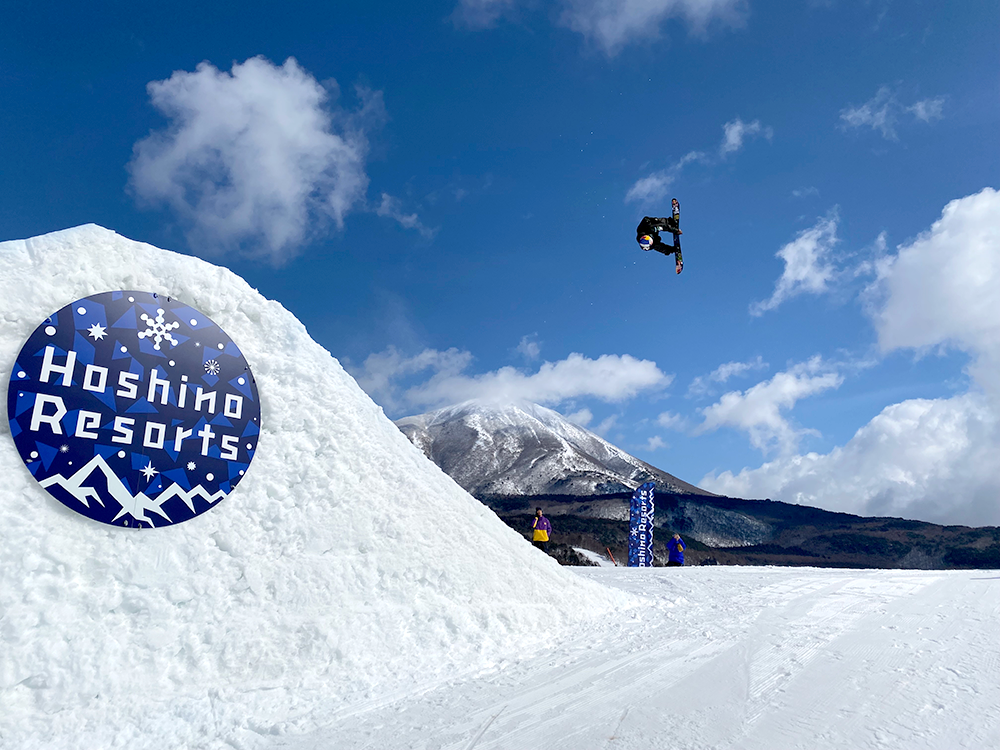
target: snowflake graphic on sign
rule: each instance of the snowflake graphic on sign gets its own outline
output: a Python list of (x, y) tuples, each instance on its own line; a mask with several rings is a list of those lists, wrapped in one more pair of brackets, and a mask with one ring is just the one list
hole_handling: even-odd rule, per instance
[(139, 339), (143, 339), (148, 337), (152, 337), (154, 341), (154, 350), (159, 351), (161, 341), (165, 340), (169, 342), (172, 346), (176, 346), (179, 342), (172, 337), (170, 331), (179, 328), (181, 324), (175, 321), (165, 325), (164, 310), (158, 307), (155, 319), (144, 313), (139, 318), (147, 323), (147, 329), (137, 334)]
[(232, 339), (207, 316), (178, 300), (149, 292), (117, 291), (89, 296), (64, 307), (37, 326), (22, 348), (11, 374), (7, 402), (10, 431), (20, 455), (39, 484), (66, 506), (97, 521), (117, 526), (138, 527), (164, 526), (188, 520), (213, 507), (230, 494), (245, 475), (254, 456), (260, 428), (260, 403), (250, 367)]

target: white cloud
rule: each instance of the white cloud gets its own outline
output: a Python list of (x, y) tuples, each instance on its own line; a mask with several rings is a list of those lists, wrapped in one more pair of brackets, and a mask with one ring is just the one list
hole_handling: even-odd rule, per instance
[(724, 135), (719, 150), (720, 156), (724, 158), (730, 154), (739, 151), (748, 137), (755, 137), (761, 134), (769, 140), (773, 137), (773, 130), (769, 127), (763, 127), (758, 119), (745, 124), (739, 117), (723, 125)]
[(730, 377), (741, 375), (747, 372), (760, 370), (768, 367), (767, 363), (763, 362), (762, 356), (758, 355), (755, 359), (749, 362), (730, 362), (721, 365), (709, 375), (710, 379), (716, 382), (725, 383)]
[(607, 437), (610, 432), (617, 427), (618, 415), (610, 415), (591, 430), (602, 437)]
[(922, 351), (939, 346), (950, 346), (966, 352), (973, 357), (970, 371), (977, 383), (1000, 404), (1000, 193), (990, 187), (977, 194), (950, 202), (930, 229), (878, 265), (878, 277), (869, 290), (869, 308), (883, 352), (906, 347)]
[(657, 418), (657, 424), (668, 429), (680, 432), (684, 431), (688, 429), (688, 422), (686, 418), (678, 414), (667, 411), (660, 414)]
[(614, 56), (629, 43), (659, 39), (661, 26), (669, 18), (684, 18), (693, 33), (704, 33), (710, 23), (716, 21), (735, 27), (742, 26), (745, 17), (746, 3), (742, 0), (563, 0), (564, 9), (560, 17), (561, 24), (579, 33), (610, 56)]
[(880, 132), (884, 138), (891, 140), (897, 140), (895, 128), (898, 106), (895, 96), (888, 87), (882, 86), (874, 97), (864, 104), (856, 107), (850, 106), (841, 111), (840, 116), (844, 128), (857, 128), (868, 126)]
[[(359, 372), (351, 372), (368, 394), (388, 409), (409, 408), (429, 409), (474, 399), (499, 402), (526, 401), (552, 406), (577, 398), (590, 397), (609, 402), (627, 401), (642, 392), (661, 390), (669, 385), (673, 377), (660, 371), (654, 362), (625, 355), (603, 355), (593, 360), (575, 352), (559, 362), (544, 362), (536, 372), (530, 373), (510, 367), (478, 375), (468, 375), (464, 373), (472, 361), (472, 354), (452, 349), (447, 351), (427, 350), (413, 357), (405, 357), (391, 347), (383, 353), (369, 355)], [(399, 382), (428, 370), (433, 374), (423, 382), (405, 388)]]
[(632, 202), (653, 203), (658, 202), (665, 198), (671, 185), (676, 180), (676, 175), (668, 170), (661, 170), (638, 180), (628, 191), (625, 198), (625, 202)]
[(916, 119), (928, 123), (943, 117), (944, 98), (925, 99), (910, 106), (905, 106), (900, 102), (896, 93), (889, 86), (882, 86), (869, 101), (859, 106), (849, 106), (843, 109), (840, 114), (841, 126), (844, 130), (868, 127), (879, 132), (886, 140), (898, 141), (897, 126), (902, 115), (911, 113)]
[(539, 358), (541, 346), (537, 340), (537, 334), (523, 336), (516, 350), (519, 354), (529, 361), (533, 361)]
[(593, 419), (593, 413), (586, 407), (575, 412), (564, 415), (567, 420), (582, 427), (585, 427), (590, 424)]
[(188, 228), (189, 241), (196, 249), (216, 252), (241, 246), (242, 251), (278, 264), (293, 256), (317, 229), (332, 221), (340, 228), (346, 216), (364, 197), (368, 182), (364, 164), (368, 148), (365, 127), (385, 116), (380, 93), (358, 89), (362, 107), (353, 113), (334, 105), (335, 96), (290, 58), (280, 67), (258, 56), (223, 72), (205, 61), (194, 72), (176, 71), (168, 80), (152, 82), (147, 86), (153, 105), (171, 120), (168, 127), (136, 143), (130, 165), (131, 187), (140, 199), (172, 208)]
[[(855, 263), (851, 275), (855, 278), (866, 276), (878, 275), (887, 262), (886, 252), (888, 244), (888, 234), (883, 230), (870, 245), (863, 250), (861, 255), (864, 259)], [(870, 288), (862, 292), (862, 300), (873, 294), (874, 289)]]
[(836, 234), (839, 218), (837, 211), (833, 209), (827, 217), (821, 219), (812, 227), (799, 233), (795, 239), (780, 249), (776, 256), (784, 261), (785, 267), (782, 275), (776, 283), (774, 292), (768, 300), (753, 303), (750, 307), (750, 313), (756, 317), (776, 308), (785, 300), (803, 293), (822, 294), (828, 290), (828, 285), (835, 277), (836, 271), (829, 259), (838, 240)]
[(460, 0), (450, 18), (455, 25), (464, 27), (474, 30), (480, 30), (494, 26), (499, 19), (515, 10), (520, 0)]
[(667, 386), (672, 379), (657, 368), (654, 362), (636, 359), (628, 355), (603, 355), (594, 360), (577, 353), (573, 353), (560, 362), (544, 362), (536, 373), (526, 374), (511, 367), (505, 367), (493, 372), (477, 376), (455, 375), (436, 376), (426, 383), (411, 389), (407, 393), (408, 399), (416, 405), (442, 405), (473, 399), (485, 399), (506, 401), (524, 400), (545, 405), (557, 404), (569, 399), (588, 396), (611, 402), (625, 401), (643, 391), (656, 390)]
[(938, 98), (922, 100), (907, 108), (906, 111), (912, 113), (919, 120), (929, 123), (943, 118), (944, 97), (938, 97)]
[(1000, 443), (996, 413), (981, 397), (968, 394), (945, 400), (910, 400), (887, 407), (843, 446), (823, 455), (814, 453), (780, 458), (754, 469), (706, 475), (698, 484), (709, 491), (738, 497), (774, 499), (862, 515), (900, 516), (936, 522), (976, 525), (1000, 525), (1000, 473), (998, 463)]
[(651, 436), (648, 440), (645, 446), (643, 447), (646, 452), (653, 452), (670, 446), (659, 436)]
[(639, 202), (645, 204), (659, 203), (666, 197), (671, 186), (679, 177), (684, 168), (689, 164), (696, 161), (705, 164), (718, 163), (732, 153), (739, 151), (747, 138), (763, 134), (769, 141), (773, 135), (772, 128), (762, 126), (758, 119), (746, 124), (739, 117), (723, 125), (724, 136), (717, 156), (711, 156), (699, 151), (691, 151), (667, 168), (653, 172), (647, 176), (636, 181), (627, 192), (625, 202)]
[(748, 362), (730, 362), (722, 364), (708, 375), (695, 377), (689, 387), (687, 397), (698, 397), (710, 394), (713, 390), (711, 383), (725, 384), (731, 377), (738, 376), (754, 371), (765, 370), (769, 366), (759, 354), (755, 359)]
[[(663, 22), (673, 18), (684, 19), (692, 34), (704, 34), (711, 23), (715, 21), (733, 27), (743, 26), (748, 2), (743, 0), (560, 0), (561, 11), (558, 16), (558, 23), (580, 34), (611, 58), (630, 43), (659, 39)], [(450, 18), (456, 26), (479, 30), (494, 27), (500, 18), (516, 18), (523, 8), (535, 8), (538, 4), (537, 0), (460, 0)]]
[(694, 161), (705, 161), (705, 156), (702, 152), (692, 151), (687, 154), (669, 168), (655, 172), (646, 177), (639, 180), (630, 188), (625, 197), (625, 202), (637, 202), (648, 204), (661, 202), (667, 195), (670, 187), (678, 177), (685, 166)]
[(792, 196), (796, 198), (800, 198), (812, 196), (819, 196), (820, 194), (818, 188), (812, 186), (804, 188), (796, 189), (792, 191)]
[(868, 290), (868, 305), (882, 352), (906, 349), (956, 348), (970, 355), (969, 373), (975, 386), (967, 393), (938, 400), (914, 399), (886, 407), (843, 446), (823, 455), (814, 453), (783, 457), (755, 469), (709, 475), (698, 483), (711, 491), (743, 497), (764, 497), (862, 514), (903, 516), (939, 522), (975, 525), (1000, 525), (1000, 255), (1000, 193), (990, 188), (949, 203), (928, 231), (876, 263), (878, 276)]
[(774, 450), (787, 454), (796, 448), (799, 440), (804, 434), (816, 434), (811, 430), (797, 429), (782, 415), (782, 411), (790, 410), (798, 400), (840, 386), (844, 378), (817, 356), (742, 392), (735, 391), (724, 394), (718, 402), (700, 410), (705, 421), (696, 428), (696, 435), (728, 426), (747, 432), (753, 447), (766, 452)]
[(436, 229), (430, 229), (423, 224), (416, 213), (405, 214), (399, 199), (393, 197), (386, 193), (381, 194), (381, 203), (376, 210), (377, 215), (390, 218), (396, 221), (404, 228), (417, 230), (420, 235), (428, 239), (432, 238), (436, 233)]
[(388, 410), (394, 411), (409, 405), (400, 394), (399, 381), (430, 371), (438, 378), (456, 377), (470, 365), (473, 359), (471, 353), (453, 348), (443, 351), (427, 349), (414, 356), (405, 356), (394, 347), (389, 347), (384, 352), (370, 354), (359, 369), (346, 366), (365, 392)]

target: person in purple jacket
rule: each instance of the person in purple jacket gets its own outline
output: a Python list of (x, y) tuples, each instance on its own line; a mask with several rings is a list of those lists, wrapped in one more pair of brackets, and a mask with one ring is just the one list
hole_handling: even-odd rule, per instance
[(685, 546), (678, 533), (674, 533), (672, 539), (667, 543), (668, 551), (668, 559), (667, 566), (684, 566), (684, 552)]
[(533, 526), (532, 544), (547, 553), (548, 542), (552, 531), (551, 523), (542, 513), (541, 508), (536, 508)]

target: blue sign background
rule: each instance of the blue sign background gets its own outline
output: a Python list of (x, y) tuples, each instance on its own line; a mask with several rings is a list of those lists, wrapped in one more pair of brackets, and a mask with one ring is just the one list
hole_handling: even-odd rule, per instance
[(647, 482), (634, 491), (630, 504), (630, 525), (628, 563), (628, 567), (653, 567), (653, 555), (654, 499), (655, 483)]
[(149, 292), (117, 291), (90, 296), (65, 306), (41, 324), (23, 346), (13, 368), (8, 391), (8, 418), (14, 442), (29, 471), (42, 486), (68, 508), (105, 524), (132, 527), (164, 526), (185, 521), (213, 507), (233, 490), (245, 474), (256, 451), (260, 425), (260, 406), (255, 383), (246, 359), (228, 335), (204, 314), (178, 301)]

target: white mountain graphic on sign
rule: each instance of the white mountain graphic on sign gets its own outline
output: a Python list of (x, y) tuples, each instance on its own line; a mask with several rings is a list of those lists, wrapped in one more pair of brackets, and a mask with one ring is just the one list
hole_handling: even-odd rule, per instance
[(112, 522), (118, 521), (123, 515), (130, 514), (136, 521), (154, 525), (146, 513), (150, 511), (172, 523), (162, 506), (175, 497), (180, 497), (194, 514), (194, 498), (200, 498), (211, 505), (225, 497), (226, 493), (220, 490), (213, 495), (199, 485), (188, 491), (174, 483), (154, 499), (141, 492), (133, 496), (101, 455), (97, 455), (82, 468), (68, 478), (61, 475), (55, 475), (38, 483), (45, 489), (55, 485), (62, 488), (86, 507), (90, 508), (90, 500), (94, 500), (102, 506), (106, 507), (97, 490), (84, 485), (96, 469), (104, 475), (110, 495), (117, 502), (121, 509)]

